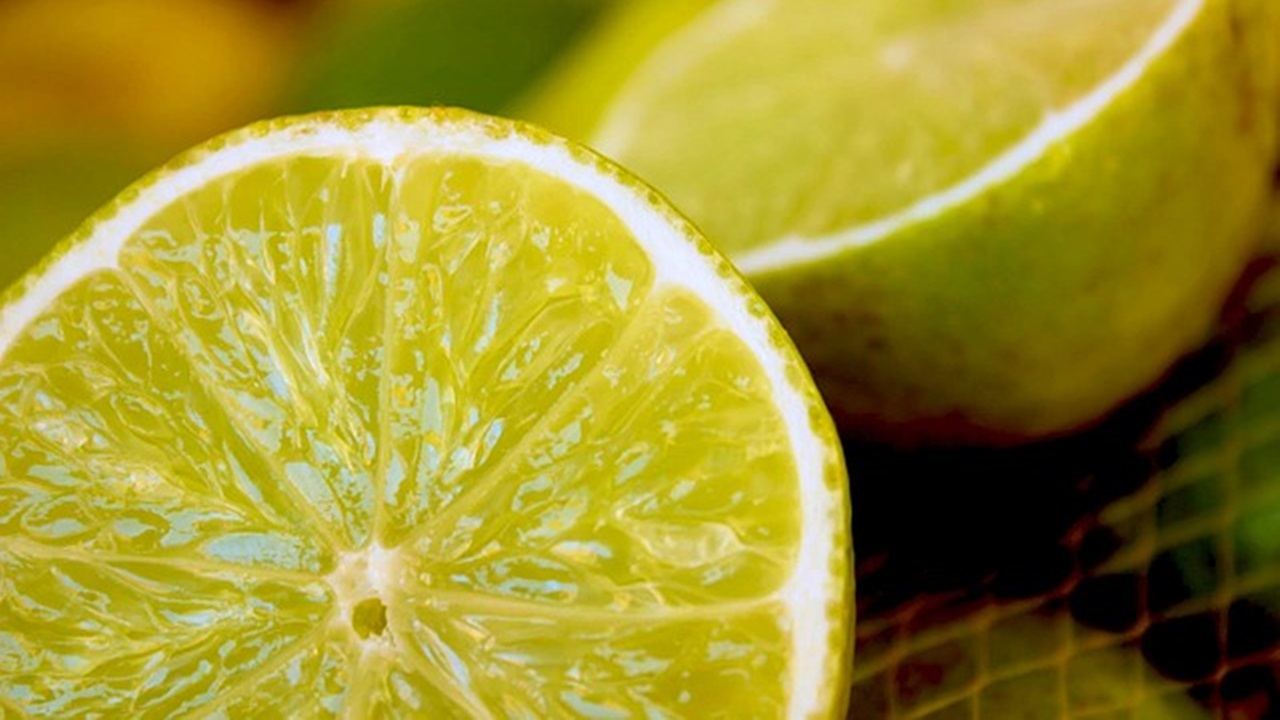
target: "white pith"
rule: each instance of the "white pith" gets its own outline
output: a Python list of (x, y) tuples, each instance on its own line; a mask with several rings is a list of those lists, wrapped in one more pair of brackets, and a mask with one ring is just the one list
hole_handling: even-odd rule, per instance
[[(340, 626), (350, 635), (355, 635), (349, 624), (356, 605), (367, 598), (376, 598), (385, 603), (390, 601), (400, 563), (398, 548), (386, 548), (373, 541), (367, 548), (344, 554), (340, 557), (337, 567), (324, 578), (338, 602), (338, 612), (334, 613), (332, 622)], [(386, 637), (372, 636), (359, 642), (365, 651), (386, 646)]]
[[(281, 127), (264, 134), (246, 134), (145, 186), (131, 201), (94, 225), (90, 235), (67, 251), (0, 310), (0, 360), (24, 328), (78, 280), (95, 272), (117, 268), (122, 248), (153, 216), (180, 198), (220, 178), (258, 164), (300, 155), (373, 160), (393, 166), (401, 159), (431, 155), (456, 155), (524, 163), (590, 192), (614, 212), (644, 246), (654, 263), (656, 286), (678, 286), (693, 289), (752, 350), (773, 387), (775, 402), (786, 424), (801, 484), (801, 538), (793, 573), (776, 597), (786, 607), (792, 643), (788, 707), (789, 718), (808, 717), (824, 710), (823, 702), (837, 678), (829, 677), (832, 623), (827, 609), (844, 604), (844, 581), (832, 577), (832, 555), (847, 551), (832, 541), (844, 532), (837, 524), (843, 520), (823, 482), (832, 451), (812, 429), (809, 401), (788, 375), (788, 359), (779, 353), (767, 322), (752, 314), (749, 301), (722, 278), (712, 260), (702, 255), (673, 219), (651, 205), (652, 200), (558, 144), (538, 141), (512, 133), (499, 138), (478, 123), (455, 120), (408, 119), (386, 111), (353, 126), (321, 119)], [(384, 597), (387, 589), (379, 586), (396, 563), (394, 552), (375, 545), (343, 558), (339, 568), (326, 579), (342, 602), (352, 604), (371, 594)]]
[[(912, 225), (929, 220), (968, 203), (994, 187), (1002, 185), (1044, 156), (1055, 144), (1092, 122), (1178, 40), (1206, 5), (1207, 0), (1180, 0), (1150, 37), (1120, 68), (1071, 105), (1056, 111), (1050, 109), (1035, 128), (961, 182), (924, 197), (906, 207), (874, 221), (820, 236), (788, 234), (734, 255), (736, 266), (747, 275), (811, 263), (885, 239)], [(641, 108), (652, 102), (650, 92), (659, 92), (669, 79), (691, 71), (703, 56), (746, 28), (770, 21), (768, 9), (782, 6), (769, 0), (723, 0), (666, 41), (629, 78), (618, 93), (619, 99), (606, 115), (592, 144), (613, 157), (625, 157), (626, 148), (641, 128)]]

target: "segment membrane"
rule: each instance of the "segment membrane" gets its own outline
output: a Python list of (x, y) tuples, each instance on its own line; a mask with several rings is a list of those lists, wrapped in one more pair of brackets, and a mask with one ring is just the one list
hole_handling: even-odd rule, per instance
[(386, 375), (390, 446), (383, 495), (390, 509), (379, 540), (392, 545), (433, 513), (443, 512), (462, 496), (479, 496), (486, 481), (502, 477), (492, 469), (519, 454), (519, 442), (594, 368), (625, 327), (652, 284), (652, 264), (614, 214), (591, 196), (543, 174), (515, 174), (475, 160), (456, 158), (447, 163), (420, 161), (408, 167), (403, 175), (388, 258), (394, 332), (388, 336)]
[(106, 273), (69, 290), (10, 347), (0, 374), (0, 546), (13, 537), (90, 554), (137, 555), (183, 562), (221, 562), (316, 572), (331, 564), (330, 553), (300, 518), (296, 504), (272, 477), (267, 461), (248, 446), (243, 436), (118, 276)]
[[(351, 701), (356, 699), (357, 688), (352, 677), (352, 670), (359, 661), (359, 651), (337, 637), (331, 636), (326, 638), (318, 638), (298, 651), (286, 655), (242, 687), (241, 692), (218, 699), (218, 707), (208, 716), (216, 720), (234, 720), (247, 717), (285, 720), (289, 718), (336, 718)], [(362, 717), (353, 713), (348, 717)]]
[[(230, 175), (160, 211), (123, 247), (119, 270), (101, 270), (68, 289), (10, 345), (0, 372), (0, 704), (45, 716), (109, 711), (147, 718), (198, 710), (216, 718), (279, 714), (382, 716), (712, 715), (716, 712), (780, 713), (789, 642), (776, 593), (789, 573), (798, 539), (798, 480), (772, 390), (750, 349), (690, 290), (655, 285), (653, 261), (611, 210), (585, 192), (522, 165), (439, 155), (383, 166), (367, 161), (299, 157)], [(386, 628), (355, 628), (351, 610), (374, 599), (386, 607)]]
[(104, 563), (94, 558), (68, 559), (46, 556), (22, 546), (0, 545), (0, 700), (37, 717), (68, 717), (103, 711), (134, 717), (169, 717), (205, 706), (223, 696), (234, 695), (262, 669), (290, 653), (302, 652), (328, 612), (329, 601), (322, 583), (257, 577), (244, 572), (195, 567), (188, 569), (139, 561)]
[(409, 639), (404, 651), (420, 658), (440, 675), (463, 676), (472, 695), (499, 717), (594, 717), (599, 718), (780, 717), (785, 700), (778, 678), (785, 677), (788, 636), (779, 623), (780, 608), (765, 603), (755, 606), (626, 617), (562, 607), (562, 612), (541, 612), (533, 603), (475, 602), (434, 598), (409, 604), (401, 636)]
[(170, 334), (198, 380), (207, 386), (273, 471), (334, 545), (349, 549), (365, 544), (371, 530), (374, 500), (371, 479), (378, 454), (377, 424), (383, 329), (385, 227), (378, 221), (390, 195), (388, 170), (375, 164), (354, 165), (321, 158), (303, 158), (249, 169), (193, 194), (156, 215), (125, 249), (121, 261), (158, 328)]
[(441, 513), (417, 530), (414, 557), (422, 559), (418, 577), (425, 595), (442, 590), (620, 610), (727, 602), (764, 597), (776, 591), (788, 574), (798, 540), (796, 518), (777, 509), (799, 504), (795, 470), (778, 413), (767, 401), (769, 390), (740, 342), (719, 326), (702, 303), (682, 290), (657, 293), (638, 312), (623, 339), (610, 350), (572, 396), (543, 415), (541, 424), (500, 471), (477, 481), (470, 497)]

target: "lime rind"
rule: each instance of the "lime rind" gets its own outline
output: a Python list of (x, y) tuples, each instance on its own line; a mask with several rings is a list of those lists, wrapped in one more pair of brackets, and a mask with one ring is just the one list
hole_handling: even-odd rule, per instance
[[(789, 717), (834, 716), (843, 708), (846, 670), (851, 662), (852, 584), (847, 485), (836, 433), (794, 348), (765, 305), (728, 263), (655, 193), (600, 156), (557, 139), (541, 130), (455, 110), (390, 108), (313, 115), (269, 121), (224, 136), (186, 154), (134, 184), (62, 243), (45, 261), (0, 297), (0, 355), (8, 354), (11, 344), (35, 317), (83, 277), (119, 266), (122, 249), (135, 232), (165, 207), (206, 184), (253, 165), (311, 153), (354, 157), (394, 165), (403, 157), (427, 154), (467, 154), (528, 164), (582, 187), (613, 209), (653, 256), (660, 283), (696, 288), (700, 296), (719, 311), (765, 369), (786, 422), (800, 477), (815, 485), (802, 492), (802, 533), (795, 571), (778, 596), (792, 611), (793, 667)], [(820, 598), (824, 609), (817, 615), (809, 615)]]

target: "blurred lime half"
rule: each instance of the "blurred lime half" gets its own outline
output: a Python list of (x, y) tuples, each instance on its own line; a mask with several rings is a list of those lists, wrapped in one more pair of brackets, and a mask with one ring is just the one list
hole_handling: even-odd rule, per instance
[[(619, 12), (527, 105), (526, 114), (588, 141), (656, 185), (730, 253), (795, 336), (836, 414), (851, 430), (903, 439), (1018, 441), (1077, 428), (1154, 381), (1175, 357), (1202, 340), (1255, 241), (1274, 154), (1280, 6), (1268, 0), (929, 0), (722, 0), (682, 4), (683, 17), (674, 17), (669, 3), (642, 1)], [(633, 37), (634, 17), (655, 19)]]

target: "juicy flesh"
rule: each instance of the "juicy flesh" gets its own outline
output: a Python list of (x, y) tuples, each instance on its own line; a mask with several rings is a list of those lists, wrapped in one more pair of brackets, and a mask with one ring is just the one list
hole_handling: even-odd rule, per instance
[(772, 390), (753, 355), (692, 291), (657, 282), (653, 263), (608, 208), (578, 189), (520, 164), (433, 155), (393, 164), (301, 157), (232, 174), (163, 210), (124, 245), (118, 269), (93, 272), (69, 288), (10, 344), (0, 366), (0, 707), (48, 717), (109, 710), (147, 718), (191, 711), (222, 718), (275, 706), (296, 714), (647, 717), (782, 714), (788, 658), (787, 620), (777, 593), (789, 574), (799, 536), (798, 480)]

